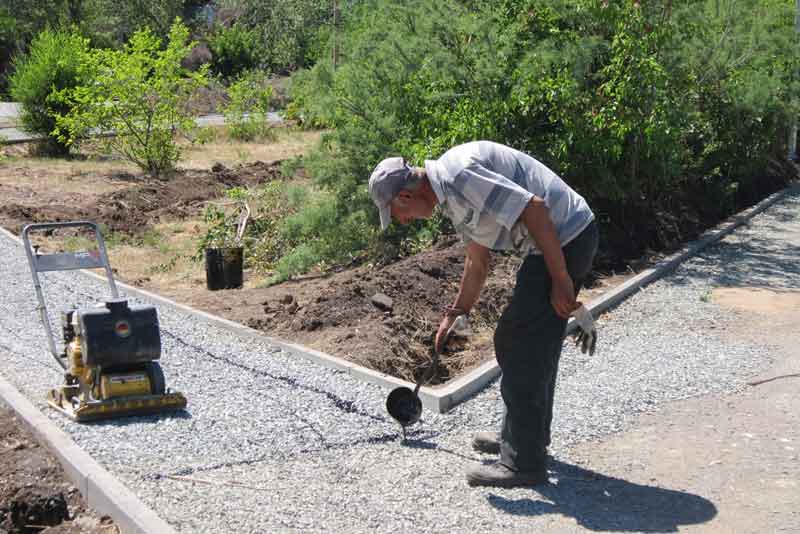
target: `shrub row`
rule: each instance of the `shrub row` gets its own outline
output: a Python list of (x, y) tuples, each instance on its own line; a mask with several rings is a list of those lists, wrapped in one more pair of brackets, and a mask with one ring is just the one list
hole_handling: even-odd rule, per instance
[(790, 117), (798, 115), (798, 47), (793, 25), (793, 2), (786, 0), (677, 0), (661, 3), (616, 0), (489, 0), (485, 2), (368, 0), (355, 7), (340, 40), (340, 63), (336, 69), (326, 60), (294, 76), (292, 112), (305, 123), (333, 129), (307, 163), (316, 182), (332, 194), (332, 203), (301, 210), (290, 224), (303, 244), (295, 253), (305, 258), (299, 268), (318, 262), (342, 262), (362, 254), (392, 257), (448, 229), (439, 220), (377, 234), (376, 213), (368, 198), (366, 183), (374, 163), (390, 155), (402, 155), (417, 165), (459, 143), (477, 139), (493, 139), (526, 151), (552, 167), (588, 199), (603, 223), (608, 246), (619, 246), (618, 255), (634, 256), (647, 247), (669, 244), (664, 225), (687, 211), (703, 220), (714, 220), (762, 189), (778, 187), (785, 176), (768, 177), (768, 161), (786, 155), (786, 130)]

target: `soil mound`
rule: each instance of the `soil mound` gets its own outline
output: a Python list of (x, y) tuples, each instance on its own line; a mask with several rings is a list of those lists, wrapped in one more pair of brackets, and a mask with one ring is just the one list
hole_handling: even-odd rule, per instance
[(163, 179), (157, 179), (126, 174), (114, 177), (131, 185), (120, 189), (96, 196), (83, 202), (73, 199), (71, 204), (62, 203), (55, 199), (45, 203), (40, 196), (31, 199), (31, 203), (18, 199), (0, 206), (0, 224), (18, 233), (25, 224), (36, 222), (55, 222), (88, 219), (107, 226), (110, 230), (135, 236), (145, 232), (152, 224), (166, 220), (185, 218), (200, 213), (207, 201), (221, 196), (226, 188), (238, 186), (254, 186), (281, 178), (280, 161), (272, 162), (256, 162), (231, 169), (217, 163), (210, 171), (200, 170), (180, 170)]
[(39, 532), (60, 533), (110, 534), (117, 533), (117, 528), (108, 517), (101, 518), (88, 511), (85, 503), (77, 489), (66, 480), (61, 467), (52, 455), (38, 444), (9, 409), (0, 403), (0, 473), (4, 475), (0, 479), (0, 532), (14, 534), (26, 534)]
[[(317, 279), (309, 278), (268, 288), (257, 288), (234, 294), (227, 292), (204, 293), (192, 299), (194, 305), (217, 313), (271, 335), (300, 342), (383, 372), (414, 381), (423, 374), (430, 362), (433, 339), (445, 307), (453, 303), (463, 269), (464, 247), (452, 239), (433, 249), (380, 268), (362, 266)], [(518, 257), (496, 255), (493, 259), (488, 282), (470, 319), (474, 327), (492, 326), (512, 293)], [(432, 383), (441, 383), (484, 360), (492, 352), (491, 337), (484, 335), (465, 341), (451, 343), (443, 355)], [(223, 300), (228, 302), (227, 308), (220, 305)]]

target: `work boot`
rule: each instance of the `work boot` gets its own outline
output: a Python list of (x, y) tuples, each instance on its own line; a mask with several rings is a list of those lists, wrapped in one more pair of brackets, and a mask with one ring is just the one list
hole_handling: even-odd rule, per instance
[(481, 486), (511, 488), (512, 487), (530, 487), (548, 483), (548, 477), (545, 469), (524, 472), (520, 471), (515, 471), (500, 463), (496, 463), (488, 465), (482, 465), (468, 469), (466, 476), (469, 486)]
[(487, 454), (500, 454), (500, 442), (496, 432), (480, 432), (475, 435), (472, 442), (472, 446), (475, 451)]

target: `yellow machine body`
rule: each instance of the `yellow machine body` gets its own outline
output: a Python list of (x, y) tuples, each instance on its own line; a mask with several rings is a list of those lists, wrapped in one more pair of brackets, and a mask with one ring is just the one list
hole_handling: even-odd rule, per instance
[[(184, 396), (167, 388), (160, 362), (162, 345), (157, 311), (154, 305), (130, 303), (119, 296), (100, 227), (92, 221), (73, 221), (29, 224), (22, 229), (21, 236), (32, 277), (38, 303), (37, 310), (44, 328), (50, 353), (64, 372), (64, 383), (47, 393), (48, 404), (70, 418), (78, 421), (185, 409), (187, 402)], [(109, 297), (93, 305), (63, 309), (60, 314), (63, 346), (60, 351), (48, 310), (40, 273), (84, 270), (104, 269), (108, 283)], [(85, 250), (44, 253), (32, 241), (32, 234), (45, 232), (49, 235), (61, 231), (77, 232), (86, 237), (94, 236), (93, 244)]]
[(102, 375), (100, 379), (100, 396), (104, 401), (112, 398), (139, 395), (148, 395), (151, 391), (151, 387), (150, 382), (145, 372), (139, 372), (135, 373), (126, 373)]
[[(65, 353), (67, 364), (65, 384), (49, 392), (47, 396), (48, 404), (70, 418), (79, 422), (131, 415), (154, 414), (169, 410), (180, 410), (186, 408), (187, 400), (181, 393), (173, 392), (157, 393), (157, 386), (151, 379), (144, 365), (121, 372), (105, 372), (98, 366), (85, 366), (81, 345), (81, 337), (78, 333), (65, 347)], [(156, 362), (149, 366), (158, 366)]]
[(80, 422), (134, 415), (142, 415), (155, 414), (171, 410), (181, 410), (185, 408), (187, 403), (186, 398), (180, 393), (168, 393), (160, 395), (149, 395), (122, 397), (99, 401), (84, 401), (76, 397), (69, 397), (69, 386), (65, 385), (48, 393), (47, 400), (50, 406), (75, 421)]

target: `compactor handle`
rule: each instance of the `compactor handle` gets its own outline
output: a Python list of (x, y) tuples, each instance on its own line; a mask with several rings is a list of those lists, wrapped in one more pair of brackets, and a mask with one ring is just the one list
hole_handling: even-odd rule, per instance
[[(38, 272), (104, 268), (112, 296), (118, 299), (118, 293), (108, 258), (104, 241), (98, 225), (90, 221), (75, 221), (71, 222), (37, 223), (26, 225), (23, 229), (21, 235), (30, 268), (39, 305), (37, 308), (48, 338), (48, 342), (51, 352), (58, 362), (63, 365), (58, 357), (51, 327), (47, 313), (45, 301)], [(58, 230), (67, 228), (87, 228), (94, 231), (97, 246), (97, 250), (46, 254), (40, 254), (32, 246), (30, 240), (30, 234), (35, 231)]]
[(98, 234), (100, 233), (98, 225), (91, 221), (67, 221), (65, 222), (37, 223), (33, 223), (26, 225), (23, 229), (23, 234), (26, 235), (31, 231), (54, 229), (72, 228), (81, 227), (87, 227), (93, 229)]
[[(31, 269), (36, 283), (37, 273), (41, 272), (84, 269), (95, 269), (104, 268), (113, 298), (118, 298), (118, 293), (108, 258), (104, 240), (97, 224), (89, 221), (38, 223), (26, 225), (22, 231), (22, 238)], [(96, 251), (83, 251), (47, 254), (40, 254), (32, 246), (30, 242), (30, 232), (62, 229), (66, 228), (88, 228), (94, 232), (97, 247)]]

